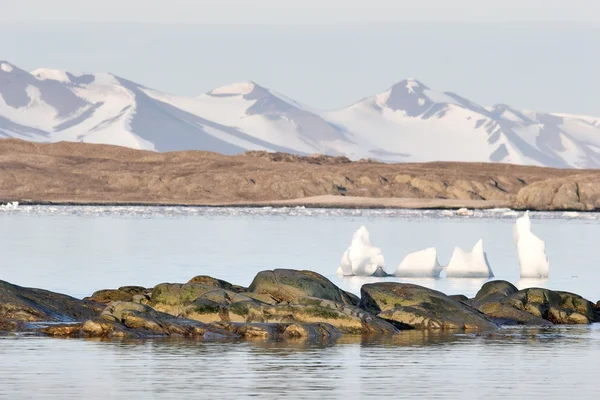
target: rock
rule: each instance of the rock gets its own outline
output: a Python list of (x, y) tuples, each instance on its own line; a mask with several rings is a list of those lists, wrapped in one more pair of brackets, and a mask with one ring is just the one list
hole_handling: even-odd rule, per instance
[(564, 177), (555, 177), (535, 182), (524, 187), (518, 191), (516, 198), (515, 206), (520, 209), (547, 210), (576, 210), (580, 211), (589, 210), (600, 208), (600, 182), (598, 174), (581, 174)]
[(0, 281), (0, 321), (5, 320), (23, 321), (27, 322), (46, 321), (66, 322), (81, 321), (98, 315), (102, 311), (103, 305), (94, 302), (80, 300), (69, 296), (40, 289), (28, 288), (17, 286), (4, 281)]
[(82, 326), (82, 323), (77, 323), (75, 324), (61, 324), (51, 325), (43, 329), (42, 332), (50, 336), (57, 337), (75, 337), (80, 335)]
[(99, 318), (91, 319), (79, 324), (71, 325), (66, 324), (50, 326), (43, 329), (43, 333), (53, 336), (111, 337), (120, 338), (139, 338), (159, 336), (179, 336), (200, 338), (223, 339), (231, 339), (237, 336), (221, 328), (183, 318), (176, 318), (171, 315), (157, 311), (148, 306), (136, 303), (116, 301), (108, 305)]
[(481, 304), (491, 302), (498, 302), (519, 291), (514, 285), (509, 282), (502, 280), (496, 280), (485, 283), (477, 293), (472, 302)]
[[(134, 297), (138, 296), (147, 296), (150, 290), (142, 287), (136, 286), (127, 286), (117, 289), (107, 289), (96, 291), (89, 297), (83, 299), (100, 303), (107, 304), (113, 301), (125, 301), (129, 302), (133, 301)], [(137, 299), (141, 299), (140, 297)]]
[(358, 305), (360, 302), (360, 297), (352, 293), (345, 291), (343, 292), (349, 297), (351, 301), (351, 305), (358, 306)]
[(247, 289), (241, 286), (231, 284), (231, 283), (211, 277), (209, 276), (201, 275), (193, 278), (188, 281), (188, 283), (194, 283), (201, 284), (207, 286), (212, 286), (223, 289), (239, 293), (245, 292)]
[(467, 296), (460, 294), (456, 294), (458, 295), (449, 295), (448, 297), (456, 301), (460, 302), (464, 302), (469, 300)]
[(259, 304), (250, 302), (232, 303), (228, 309), (229, 320), (236, 322), (287, 323), (326, 323), (347, 334), (366, 334), (383, 335), (396, 333), (397, 329), (391, 324), (379, 318), (364, 310), (352, 305), (338, 303), (328, 300), (307, 297), (296, 300), (293, 304), (285, 303), (274, 305)]
[(578, 295), (566, 292), (556, 292), (548, 289), (534, 288), (529, 288), (513, 294), (504, 300), (503, 303), (520, 310), (525, 311), (537, 317), (545, 319), (555, 324), (588, 324), (596, 321), (596, 315), (593, 303)]
[(248, 292), (269, 296), (277, 302), (288, 302), (305, 297), (312, 297), (329, 300), (344, 304), (354, 304), (355, 299), (339, 288), (326, 278), (321, 275), (311, 271), (301, 271), (286, 269), (277, 269), (270, 271), (263, 271), (258, 273), (248, 289)]
[(158, 285), (152, 290), (152, 294), (147, 304), (159, 311), (173, 315), (207, 323), (230, 320), (228, 310), (230, 304), (247, 302), (251, 303), (266, 304), (249, 296), (244, 293), (240, 293), (198, 283), (174, 284), (163, 283)]
[(337, 339), (341, 336), (341, 332), (331, 325), (323, 323), (307, 323), (303, 324), (293, 323), (247, 323), (221, 322), (214, 325), (235, 334), (248, 339), (276, 340), (289, 339), (300, 339), (320, 341), (329, 341)]
[(500, 280), (485, 283), (473, 299), (469, 300), (467, 303), (481, 312), (498, 324), (503, 325), (531, 325), (542, 326), (553, 325), (549, 321), (545, 320), (539, 316), (535, 316), (525, 311), (503, 303), (508, 297), (519, 291), (511, 282)]
[(393, 283), (384, 283), (364, 284), (361, 290), (361, 300), (360, 307), (373, 313), (379, 317), (385, 319), (402, 327), (411, 327), (417, 329), (452, 329), (486, 331), (496, 329), (497, 325), (492, 322), (480, 312), (439, 292), (413, 284)]
[(551, 322), (540, 317), (527, 312), (499, 302), (487, 302), (476, 308), (483, 313), (494, 322), (500, 325), (522, 325), (545, 326), (553, 325)]

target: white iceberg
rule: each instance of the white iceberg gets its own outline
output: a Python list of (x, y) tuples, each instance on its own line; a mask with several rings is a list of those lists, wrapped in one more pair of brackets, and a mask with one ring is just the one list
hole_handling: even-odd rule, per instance
[(516, 243), (521, 273), (521, 278), (547, 278), (549, 274), (549, 261), (545, 251), (545, 242), (532, 233), (531, 228), (531, 222), (529, 216), (529, 211), (526, 211), (524, 215), (516, 220), (514, 231), (514, 238)]
[(442, 269), (438, 261), (437, 252), (435, 248), (431, 247), (408, 254), (403, 260), (395, 271), (394, 275), (400, 277), (423, 277), (436, 278), (440, 276)]
[(461, 208), (456, 211), (456, 213), (457, 215), (462, 216), (472, 216), (474, 215), (474, 211), (466, 208)]
[(342, 258), (340, 267), (338, 269), (338, 274), (346, 276), (370, 276), (374, 274), (385, 275), (385, 265), (384, 258), (380, 249), (374, 246), (371, 242), (369, 233), (365, 226), (363, 226), (354, 233), (350, 247), (345, 252)]
[(6, 204), (0, 204), (0, 209), (11, 210), (17, 209), (19, 205), (19, 202), (13, 201), (15, 202), (10, 202)]
[(475, 245), (472, 250), (468, 252), (456, 246), (449, 263), (445, 268), (446, 272), (446, 277), (451, 278), (488, 278), (495, 277), (490, 266), (483, 248), (483, 241), (481, 238)]

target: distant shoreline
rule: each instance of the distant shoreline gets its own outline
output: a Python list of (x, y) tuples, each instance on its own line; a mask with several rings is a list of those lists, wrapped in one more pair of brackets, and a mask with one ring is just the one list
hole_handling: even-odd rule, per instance
[(76, 201), (68, 200), (64, 201), (22, 200), (0, 200), (0, 203), (4, 204), (10, 201), (18, 201), (20, 205), (53, 206), (96, 206), (183, 207), (197, 207), (218, 208), (222, 207), (235, 208), (256, 208), (271, 207), (275, 208), (296, 207), (302, 207), (315, 209), (320, 208), (353, 209), (413, 209), (418, 210), (422, 209), (435, 210), (457, 210), (461, 208), (474, 209), (483, 209), (506, 208), (514, 209), (508, 201), (468, 200), (444, 199), (384, 198), (324, 195), (311, 197), (285, 200), (242, 202), (218, 202), (214, 203), (198, 202), (140, 202), (118, 201)]
[(600, 210), (600, 170), (567, 170), (505, 164), (445, 162), (388, 164), (366, 161), (353, 162), (345, 158), (317, 155), (308, 157), (279, 153), (253, 152), (237, 155), (227, 155), (198, 151), (158, 153), (105, 145), (66, 142), (54, 143), (37, 143), (0, 138), (0, 198), (3, 202), (18, 201), (23, 204), (54, 205), (241, 207), (291, 207), (361, 209), (475, 209), (508, 208), (516, 210), (555, 211), (587, 211)]

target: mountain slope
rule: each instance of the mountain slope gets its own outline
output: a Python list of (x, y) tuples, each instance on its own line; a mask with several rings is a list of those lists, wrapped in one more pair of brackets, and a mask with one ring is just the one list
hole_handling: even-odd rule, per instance
[(233, 155), (248, 150), (278, 151), (303, 155), (315, 153), (347, 156), (352, 159), (371, 158), (389, 162), (460, 161), (494, 162), (557, 167), (600, 168), (600, 118), (562, 114), (551, 114), (516, 110), (506, 105), (484, 107), (452, 93), (437, 92), (413, 79), (401, 81), (384, 92), (365, 99), (347, 108), (331, 112), (315, 111), (253, 82), (244, 82), (222, 87), (196, 97), (183, 97), (162, 93), (110, 74), (76, 74), (61, 70), (38, 69), (29, 73), (7, 62), (0, 62), (0, 137), (14, 137), (37, 142), (72, 141), (112, 144), (139, 149), (166, 151), (199, 149)]

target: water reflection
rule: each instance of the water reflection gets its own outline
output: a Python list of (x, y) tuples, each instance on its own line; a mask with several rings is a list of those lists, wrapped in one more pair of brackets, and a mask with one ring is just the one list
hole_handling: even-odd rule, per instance
[(572, 388), (577, 387), (577, 399), (596, 398), (595, 380), (600, 363), (600, 324), (589, 326), (537, 328), (511, 327), (486, 335), (407, 331), (393, 337), (344, 336), (335, 344), (296, 342), (263, 342), (210, 343), (179, 339), (110, 341), (71, 339), (25, 338), (0, 338), (0, 396), (12, 399), (38, 398), (55, 399), (82, 397), (93, 399), (142, 397), (156, 399), (169, 399), (180, 396), (211, 398), (295, 398), (318, 397), (326, 399), (387, 397), (424, 398), (530, 398), (561, 399), (573, 396)]

